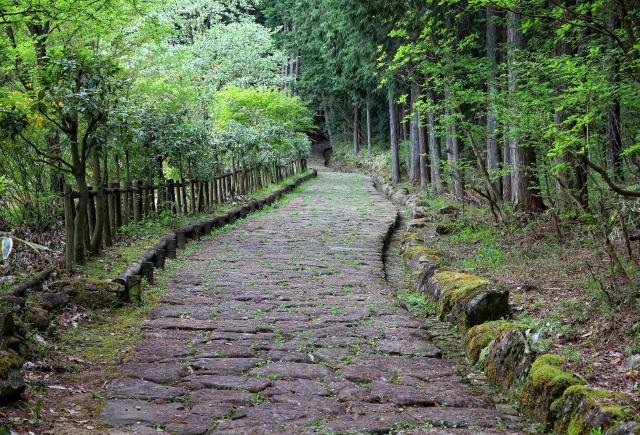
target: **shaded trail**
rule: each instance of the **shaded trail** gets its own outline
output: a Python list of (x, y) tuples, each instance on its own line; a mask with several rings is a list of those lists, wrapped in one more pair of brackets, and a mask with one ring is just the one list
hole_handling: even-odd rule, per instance
[(131, 361), (122, 366), (123, 377), (111, 383), (108, 400), (101, 417), (104, 422), (121, 428), (117, 433), (159, 433), (152, 426), (179, 433), (362, 433), (406, 429), (405, 433), (520, 433), (499, 429), (517, 424), (497, 411), (486, 388), (464, 382), (459, 362), (441, 357), (442, 353), (432, 342), (430, 328), (398, 305), (384, 276), (382, 256), (384, 238), (396, 217), (396, 209), (376, 191), (366, 176), (321, 170), (319, 177), (282, 208), (248, 219), (229, 231), (200, 244), (197, 252), (167, 286), (167, 293), (145, 326), (145, 337)]

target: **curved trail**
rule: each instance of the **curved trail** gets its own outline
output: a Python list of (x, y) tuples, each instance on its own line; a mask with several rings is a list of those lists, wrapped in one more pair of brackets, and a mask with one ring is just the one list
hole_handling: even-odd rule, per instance
[(123, 377), (113, 382), (100, 420), (116, 428), (113, 433), (158, 433), (158, 427), (173, 433), (379, 433), (402, 428), (405, 433), (439, 433), (466, 434), (519, 433), (518, 429), (504, 430), (518, 420), (498, 413), (487, 389), (465, 383), (457, 362), (442, 358), (440, 350), (431, 342), (430, 328), (398, 305), (384, 279), (382, 255), (384, 237), (396, 218), (396, 209), (375, 190), (366, 176), (324, 171), (283, 207), (248, 219), (229, 231), (201, 243), (182, 271), (168, 283), (166, 295), (145, 326), (145, 337), (131, 361), (122, 366)]

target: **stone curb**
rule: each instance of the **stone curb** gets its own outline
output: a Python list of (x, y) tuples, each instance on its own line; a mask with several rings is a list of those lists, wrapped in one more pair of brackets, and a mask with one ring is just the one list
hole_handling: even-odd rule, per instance
[(149, 283), (154, 283), (154, 268), (164, 269), (165, 259), (175, 259), (179, 250), (184, 249), (187, 243), (192, 240), (198, 240), (207, 235), (214, 229), (220, 228), (233, 223), (237, 220), (242, 219), (254, 212), (274, 203), (303, 183), (318, 176), (316, 169), (309, 173), (298, 178), (294, 181), (283, 186), (265, 197), (234, 208), (225, 213), (197, 223), (184, 226), (173, 231), (162, 238), (157, 245), (149, 249), (136, 261), (130, 264), (125, 271), (112, 281), (124, 287), (125, 302), (139, 303), (142, 297), (141, 290), (142, 278), (146, 278)]
[(446, 267), (442, 256), (437, 252), (424, 246), (424, 241), (417, 231), (427, 225), (424, 209), (417, 205), (417, 196), (396, 191), (393, 187), (382, 180), (374, 177), (374, 186), (396, 205), (409, 208), (414, 219), (408, 223), (402, 242), (402, 251), (405, 262), (413, 278), (413, 288), (417, 291), (423, 293), (437, 305), (437, 314), (443, 320), (447, 320), (459, 326), (463, 331), (486, 321), (497, 320), (506, 317), (509, 313), (508, 299), (509, 292), (480, 277), (458, 272)]
[(437, 313), (440, 318), (458, 326), (465, 335), (465, 352), (471, 364), (481, 365), (489, 381), (516, 394), (523, 413), (544, 425), (546, 430), (553, 430), (557, 435), (566, 434), (576, 435), (599, 433), (607, 435), (640, 435), (640, 425), (634, 403), (628, 395), (587, 387), (580, 376), (564, 371), (565, 360), (562, 356), (547, 354), (535, 358), (529, 346), (528, 331), (523, 325), (502, 320), (509, 315), (508, 292), (479, 277), (455, 271), (446, 267), (443, 257), (437, 251), (427, 248), (418, 230), (428, 224), (426, 210), (418, 205), (418, 196), (397, 190), (380, 176), (372, 176), (374, 187), (397, 206), (408, 208), (413, 219), (408, 224), (403, 235), (402, 252), (406, 266), (412, 274), (413, 288), (437, 304)]

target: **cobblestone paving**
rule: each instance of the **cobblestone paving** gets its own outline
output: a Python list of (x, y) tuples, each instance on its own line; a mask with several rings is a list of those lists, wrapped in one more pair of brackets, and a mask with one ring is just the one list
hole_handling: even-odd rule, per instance
[(486, 388), (465, 382), (457, 362), (442, 357), (442, 353), (432, 342), (430, 329), (398, 305), (384, 279), (382, 255), (384, 237), (397, 216), (394, 207), (375, 191), (368, 177), (324, 171), (282, 208), (249, 219), (229, 231), (201, 244), (184, 269), (168, 283), (166, 295), (145, 324), (145, 337), (132, 360), (121, 367), (123, 375), (109, 386), (109, 397), (100, 420), (115, 428), (111, 433), (157, 433), (163, 431), (185, 434), (218, 433), (383, 433), (396, 430), (403, 433), (464, 434), (517, 433), (517, 419), (496, 408)]

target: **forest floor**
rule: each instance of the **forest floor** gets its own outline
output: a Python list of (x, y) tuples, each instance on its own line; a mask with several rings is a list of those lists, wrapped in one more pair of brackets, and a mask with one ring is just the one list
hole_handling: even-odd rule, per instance
[[(398, 430), (404, 433), (463, 434), (523, 433), (526, 426), (509, 403), (496, 403), (494, 391), (460, 359), (460, 347), (448, 326), (432, 319), (414, 317), (393, 297), (394, 289), (385, 279), (382, 254), (386, 235), (395, 222), (397, 211), (384, 197), (377, 193), (366, 176), (326, 171), (274, 209), (263, 211), (191, 245), (180, 260), (171, 263), (141, 308), (123, 308), (115, 317), (99, 319), (89, 328), (82, 326), (80, 336), (65, 339), (73, 345), (86, 346), (82, 354), (66, 354), (77, 368), (69, 373), (52, 372), (42, 390), (23, 404), (32, 417), (8, 416), (9, 422), (40, 433), (158, 433), (164, 430), (182, 433), (312, 433)], [(147, 314), (151, 320), (139, 322)], [(134, 352), (132, 344), (140, 340)]]
[[(511, 292), (511, 301), (518, 309), (515, 319), (543, 331), (535, 351), (560, 353), (591, 385), (627, 393), (640, 399), (640, 300), (635, 300), (613, 270), (611, 261), (597, 241), (581, 226), (569, 223), (556, 226), (550, 215), (542, 215), (525, 220), (515, 219), (508, 225), (497, 225), (493, 219), (488, 208), (475, 204), (463, 204), (446, 195), (437, 196), (425, 193), (420, 200), (436, 218), (426, 230), (428, 246), (440, 251), (456, 269), (489, 278)], [(337, 159), (335, 165), (346, 170), (369, 170), (356, 162)], [(453, 221), (450, 216), (438, 216), (437, 211), (449, 205), (458, 210)], [(415, 186), (403, 184), (397, 187), (416, 192)], [(621, 242), (617, 247), (621, 257), (626, 256)]]

